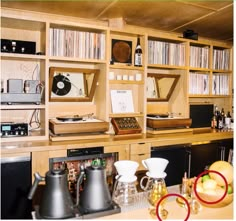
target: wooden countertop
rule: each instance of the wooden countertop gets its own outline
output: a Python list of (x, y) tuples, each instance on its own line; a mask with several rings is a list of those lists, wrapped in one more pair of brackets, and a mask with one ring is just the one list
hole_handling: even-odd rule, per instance
[[(189, 220), (196, 220), (194, 219), (201, 220), (199, 219), (205, 220), (209, 219), (213, 220), (217, 219), (230, 220), (234, 220), (233, 217), (233, 209), (234, 203), (233, 203), (221, 208), (211, 208), (202, 206), (202, 207), (198, 214), (190, 214)], [(127, 220), (142, 220), (153, 219), (158, 220), (157, 217), (152, 217), (149, 213), (148, 206), (147, 204), (146, 208), (138, 206), (137, 206), (136, 210), (133, 206), (130, 210), (123, 211), (120, 213), (103, 217), (102, 217), (98, 219), (107, 220), (111, 220), (109, 219), (116, 220), (124, 219)], [(172, 197), (167, 198), (167, 201), (165, 205), (165, 209), (168, 211), (168, 215), (166, 220), (183, 220), (185, 219), (187, 215), (187, 211), (185, 208), (181, 207), (177, 204), (175, 200), (177, 198), (174, 196)], [(174, 186), (168, 187), (168, 193), (179, 193), (178, 189), (178, 185)]]
[(209, 130), (205, 131), (198, 131), (191, 134), (173, 134), (162, 134), (156, 135), (150, 134), (128, 135), (124, 135), (116, 136), (112, 135), (108, 138), (96, 139), (85, 140), (67, 141), (59, 141), (53, 142), (48, 140), (44, 141), (39, 141), (17, 142), (7, 142), (1, 143), (1, 155), (15, 153), (23, 153), (39, 151), (56, 150), (68, 149), (75, 148), (81, 148), (99, 146), (118, 145), (122, 145), (136, 143), (151, 143), (151, 146), (161, 146), (181, 144), (198, 143), (212, 141), (216, 140), (229, 139), (233, 138), (233, 131), (224, 131)]

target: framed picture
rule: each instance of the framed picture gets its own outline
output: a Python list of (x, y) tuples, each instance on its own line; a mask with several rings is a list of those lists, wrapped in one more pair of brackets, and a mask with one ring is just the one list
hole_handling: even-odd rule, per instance
[(72, 68), (54, 67), (50, 67), (49, 74), (49, 101), (62, 102), (75, 102), (82, 101), (80, 102), (88, 101), (92, 101), (95, 91), (99, 73), (99, 69), (84, 69)]
[(112, 63), (117, 63), (132, 64), (132, 41), (120, 40), (116, 39), (112, 39), (112, 43), (111, 52), (112, 58), (111, 56)]

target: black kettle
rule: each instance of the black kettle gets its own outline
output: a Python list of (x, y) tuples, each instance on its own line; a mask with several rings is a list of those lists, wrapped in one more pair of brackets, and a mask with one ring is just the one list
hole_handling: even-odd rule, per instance
[(39, 211), (38, 211), (40, 218), (49, 219), (61, 219), (75, 217), (73, 200), (72, 200), (68, 187), (67, 178), (67, 174), (65, 170), (51, 170), (47, 172), (45, 177), (41, 177), (38, 172), (34, 174), (35, 178), (35, 179), (28, 196), (28, 199), (32, 199), (35, 192), (39, 183), (40, 182), (45, 180), (46, 183), (44, 192), (43, 193), (40, 205), (39, 206)]
[[(95, 212), (105, 210), (111, 208), (112, 204), (112, 200), (111, 196), (106, 179), (106, 172), (104, 167), (102, 166), (92, 166), (94, 165), (90, 166), (85, 169), (86, 179), (84, 182), (84, 186), (83, 191), (79, 194), (81, 195), (77, 195), (77, 204), (79, 204), (80, 209), (82, 209), (84, 213), (88, 213)], [(83, 180), (83, 176), (78, 177), (78, 183), (76, 184), (80, 184)]]

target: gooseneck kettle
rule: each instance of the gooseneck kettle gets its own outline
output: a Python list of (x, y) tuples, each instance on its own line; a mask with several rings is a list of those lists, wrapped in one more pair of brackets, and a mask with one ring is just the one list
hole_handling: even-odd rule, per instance
[[(84, 188), (80, 195), (81, 196), (77, 195), (77, 202), (79, 205), (80, 209), (81, 209), (86, 213), (100, 211), (108, 209), (112, 206), (112, 202), (111, 195), (109, 191), (108, 185), (106, 181), (106, 172), (104, 167), (102, 166), (92, 166), (94, 165), (90, 166), (85, 169), (86, 179), (84, 184)], [(76, 184), (80, 184), (83, 180), (83, 176), (78, 177), (78, 183)], [(78, 200), (78, 196), (79, 198), (79, 203)]]
[(28, 199), (32, 199), (35, 192), (39, 183), (39, 182), (44, 181), (46, 182), (45, 188), (42, 197), (41, 202), (39, 206), (39, 215), (41, 218), (50, 219), (59, 219), (70, 218), (75, 216), (74, 210), (74, 206), (68, 187), (67, 179), (67, 175), (65, 170), (51, 170), (47, 172), (45, 177), (40, 176), (39, 173), (34, 173), (35, 179), (28, 196)]

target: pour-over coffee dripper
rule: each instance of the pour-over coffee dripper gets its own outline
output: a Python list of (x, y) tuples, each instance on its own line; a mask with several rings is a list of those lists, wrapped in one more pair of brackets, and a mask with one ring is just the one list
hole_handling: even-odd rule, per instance
[(135, 176), (136, 171), (139, 165), (137, 162), (128, 160), (122, 160), (124, 161), (119, 161), (115, 162), (114, 166), (115, 166), (118, 173), (116, 177), (116, 182), (115, 182), (113, 191), (112, 198), (115, 202), (121, 206), (125, 205), (129, 205), (135, 203), (137, 194), (137, 190), (136, 186), (137, 176)]
[(142, 161), (143, 166), (149, 171), (146, 174), (147, 176), (155, 178), (162, 178), (166, 176), (166, 173), (164, 172), (169, 162), (168, 160), (163, 158), (158, 158), (159, 157), (155, 158), (150, 158), (143, 160)]
[[(140, 180), (140, 186), (147, 194), (147, 199), (150, 205), (151, 205), (150, 212), (151, 216), (156, 217), (156, 206), (160, 199), (168, 193), (164, 178), (168, 175), (164, 172), (169, 162), (169, 161), (163, 158), (149, 158), (147, 159), (142, 161), (143, 166), (148, 169), (148, 171), (144, 177)], [(168, 213), (168, 211), (164, 209), (163, 204), (164, 206), (165, 200), (163, 200), (158, 211), (160, 211), (160, 215), (163, 219), (167, 217)]]

